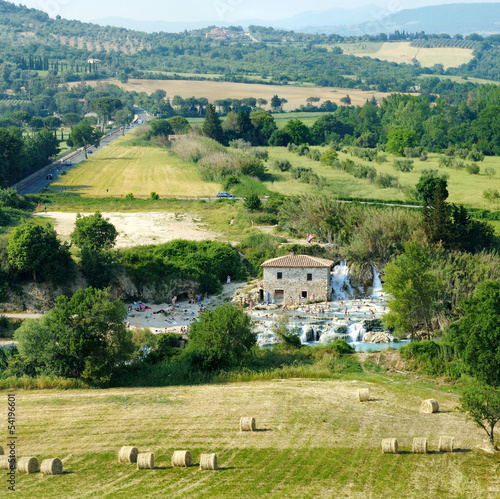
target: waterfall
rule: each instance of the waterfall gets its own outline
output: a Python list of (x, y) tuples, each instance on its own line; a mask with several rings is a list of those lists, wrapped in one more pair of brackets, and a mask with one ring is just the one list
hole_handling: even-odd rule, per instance
[(350, 325), (349, 324), (347, 334), (351, 337), (353, 342), (358, 342), (363, 341), (363, 337), (366, 332), (366, 330), (362, 324), (360, 323), (354, 323)]
[[(331, 278), (331, 286), (333, 290), (332, 300), (347, 300), (349, 295), (353, 296), (355, 294), (348, 278), (349, 274), (349, 269), (344, 260), (340, 264), (334, 267)], [(347, 292), (343, 290), (347, 288)]]
[(374, 278), (373, 279), (373, 293), (380, 292), (383, 290), (382, 283), (381, 279), (379, 274), (374, 266), (373, 267), (372, 265)]

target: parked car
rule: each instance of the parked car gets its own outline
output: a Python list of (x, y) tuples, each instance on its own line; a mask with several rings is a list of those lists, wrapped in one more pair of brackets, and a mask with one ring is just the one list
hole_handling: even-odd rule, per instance
[(221, 192), (217, 194), (217, 198), (235, 198), (237, 197), (233, 194), (232, 194), (225, 192)]
[(71, 159), (70, 161), (69, 159), (65, 161), (65, 165), (67, 166), (71, 166), (72, 164)]

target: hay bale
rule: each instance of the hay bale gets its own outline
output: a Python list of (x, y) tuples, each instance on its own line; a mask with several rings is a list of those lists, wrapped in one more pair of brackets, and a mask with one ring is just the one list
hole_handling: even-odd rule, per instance
[(383, 439), (382, 442), (382, 452), (385, 454), (398, 454), (398, 443), (397, 439), (392, 438), (390, 439)]
[(121, 463), (136, 463), (137, 461), (137, 457), (139, 452), (137, 448), (132, 446), (124, 446), (119, 450), (118, 455), (118, 461)]
[[(5, 455), (1, 455), (0, 458), (0, 470), (10, 470), (11, 464), (9, 461), (10, 456)], [(13, 456), (14, 461), (11, 463), (15, 465), (15, 460)]]
[(428, 445), (427, 444), (427, 439), (425, 438), (414, 438), (413, 441), (412, 452), (415, 454), (426, 454)]
[(155, 465), (154, 464), (154, 453), (150, 452), (151, 453), (139, 453), (137, 457), (137, 469), (154, 469)]
[(241, 417), (240, 422), (240, 431), (255, 431), (256, 427), (256, 425), (255, 418), (251, 417)]
[(421, 412), (423, 413), (430, 414), (439, 412), (439, 403), (434, 399), (427, 399), (429, 400), (424, 400), (421, 405)]
[(58, 475), (63, 473), (63, 464), (61, 460), (57, 458), (51, 459), (46, 459), (42, 461), (41, 468), (41, 473), (45, 475)]
[(370, 390), (368, 389), (362, 389), (358, 390), (358, 397), (360, 402), (365, 402), (370, 400)]
[(192, 463), (192, 459), (191, 455), (189, 451), (175, 451), (172, 457), (172, 466), (175, 467), (190, 467)]
[(18, 459), (17, 464), (17, 471), (21, 473), (30, 474), (36, 473), (40, 470), (39, 465), (38, 459), (35, 457), (23, 457)]
[(439, 442), (439, 451), (442, 452), (453, 452), (454, 448), (454, 438), (452, 437), (441, 436)]
[(200, 470), (216, 470), (218, 469), (217, 458), (217, 454), (202, 454), (200, 457)]

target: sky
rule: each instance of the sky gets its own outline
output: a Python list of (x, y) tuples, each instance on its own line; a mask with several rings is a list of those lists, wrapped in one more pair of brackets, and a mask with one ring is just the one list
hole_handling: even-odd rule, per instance
[(171, 22), (204, 21), (223, 21), (228, 22), (249, 19), (275, 20), (288, 18), (305, 11), (319, 11), (334, 8), (356, 8), (368, 5), (376, 5), (378, 9), (389, 14), (405, 9), (449, 3), (483, 3), (489, 0), (410, 0), (351, 0), (347, 2), (342, 0), (286, 0), (132, 0), (24, 0), (14, 3), (45, 11), (52, 17), (59, 15), (64, 18), (86, 21), (108, 17), (119, 17), (145, 21), (167, 21)]

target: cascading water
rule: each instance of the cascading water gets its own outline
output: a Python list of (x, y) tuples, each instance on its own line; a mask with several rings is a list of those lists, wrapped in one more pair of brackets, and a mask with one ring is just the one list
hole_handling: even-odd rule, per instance
[(353, 296), (354, 292), (349, 280), (349, 269), (345, 261), (342, 261), (340, 264), (334, 267), (331, 277), (332, 299), (335, 300), (347, 300), (349, 297), (349, 295)]
[(376, 296), (376, 293), (379, 293), (383, 291), (382, 280), (381, 282), (380, 276), (375, 267), (373, 266), (372, 265), (374, 278), (373, 279), (373, 295)]

